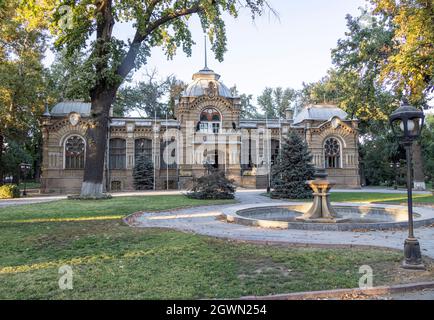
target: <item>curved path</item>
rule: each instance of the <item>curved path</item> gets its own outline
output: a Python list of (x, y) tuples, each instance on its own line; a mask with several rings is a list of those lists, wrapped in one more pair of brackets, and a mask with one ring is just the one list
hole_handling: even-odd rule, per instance
[[(218, 220), (217, 217), (226, 209), (234, 205), (207, 206), (160, 212), (145, 212), (129, 216), (125, 221), (132, 226), (139, 227), (149, 227), (168, 228), (205, 235), (243, 241), (263, 241), (298, 244), (337, 245), (361, 245), (402, 249), (407, 232), (403, 230), (356, 232), (332, 231), (311, 231), (287, 229), (285, 230), (265, 229), (228, 223)], [(282, 204), (296, 204), (292, 202), (273, 200), (260, 195), (261, 191), (242, 190), (236, 193), (236, 199), (242, 204), (252, 205), (269, 203)], [(421, 244), (422, 254), (434, 259), (434, 227), (424, 227), (416, 229), (415, 233)]]

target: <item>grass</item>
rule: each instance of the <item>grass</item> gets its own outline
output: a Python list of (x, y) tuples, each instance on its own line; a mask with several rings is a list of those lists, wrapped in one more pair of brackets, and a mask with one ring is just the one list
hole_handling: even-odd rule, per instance
[[(407, 195), (405, 194), (378, 193), (374, 192), (332, 192), (330, 196), (331, 201), (336, 202), (351, 202), (364, 203), (381, 202), (393, 204), (406, 203), (407, 201)], [(415, 203), (434, 204), (434, 196), (430, 194), (413, 194), (413, 202)], [(292, 201), (311, 201), (311, 199), (295, 199)], [(269, 196), (269, 194), (264, 193), (263, 196)]]
[[(125, 225), (119, 217), (141, 210), (160, 210), (206, 204), (226, 203), (230, 201), (208, 201), (194, 200), (178, 195), (168, 196), (120, 197), (102, 201), (79, 201), (67, 200), (47, 203), (4, 208), (0, 208), (0, 299), (147, 299), (234, 298), (247, 295), (262, 295), (309, 290), (356, 287), (361, 276), (358, 272), (360, 265), (369, 265), (374, 269), (374, 285), (399, 282), (406, 277), (398, 275), (401, 253), (387, 250), (361, 249), (327, 249), (276, 247), (237, 243), (169, 230), (132, 228)], [(58, 268), (63, 265), (70, 265), (74, 273), (72, 290), (60, 290), (58, 285), (59, 277)]]
[(63, 200), (33, 205), (26, 205), (13, 208), (0, 209), (0, 222), (40, 222), (59, 221), (100, 220), (119, 219), (129, 214), (139, 211), (157, 211), (191, 206), (234, 203), (234, 200), (204, 200), (190, 199), (182, 195), (172, 195), (168, 196), (162, 195), (154, 195), (150, 196), (140, 197), (135, 196), (129, 197), (116, 197), (106, 200)]

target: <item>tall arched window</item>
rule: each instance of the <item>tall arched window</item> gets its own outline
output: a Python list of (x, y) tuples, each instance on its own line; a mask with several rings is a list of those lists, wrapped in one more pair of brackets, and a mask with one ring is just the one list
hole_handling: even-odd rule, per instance
[(326, 168), (340, 168), (341, 166), (341, 148), (340, 144), (338, 140), (334, 138), (329, 138), (325, 141), (324, 145), (325, 165)]
[[(175, 137), (171, 137), (171, 141), (167, 141), (161, 140), (160, 143), (160, 168), (165, 169), (167, 168), (172, 169), (177, 167), (176, 158), (176, 150)], [(166, 163), (166, 158), (168, 161), (168, 163)]]
[(109, 165), (110, 169), (125, 169), (126, 167), (126, 142), (124, 139), (116, 138), (112, 138), (114, 139), (110, 139), (109, 148)]
[(83, 138), (79, 136), (70, 136), (65, 142), (65, 169), (84, 169), (85, 155), (85, 142)]
[(152, 140), (150, 139), (143, 138), (139, 139), (136, 139), (135, 142), (135, 159), (137, 159), (139, 155), (145, 154), (145, 155), (147, 158), (152, 160)]
[(201, 112), (200, 117), (200, 123), (199, 128), (200, 132), (207, 133), (219, 133), (221, 125), (221, 116), (218, 110), (214, 108), (206, 108)]

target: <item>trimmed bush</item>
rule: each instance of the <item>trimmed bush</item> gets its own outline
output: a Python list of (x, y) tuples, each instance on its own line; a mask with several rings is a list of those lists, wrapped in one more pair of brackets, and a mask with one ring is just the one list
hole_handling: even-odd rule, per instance
[(15, 198), (19, 198), (20, 196), (20, 191), (17, 185), (7, 184), (6, 185), (0, 186), (0, 199), (6, 199)]
[(206, 165), (207, 171), (210, 173), (197, 179), (193, 181), (193, 186), (187, 194), (188, 198), (199, 199), (204, 199), (208, 200), (215, 199), (234, 199), (236, 188), (233, 183), (233, 181), (226, 178), (225, 173), (214, 168), (210, 165)]

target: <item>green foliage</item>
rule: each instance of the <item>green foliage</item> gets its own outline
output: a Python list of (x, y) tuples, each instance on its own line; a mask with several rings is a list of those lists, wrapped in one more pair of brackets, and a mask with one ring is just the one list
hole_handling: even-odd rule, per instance
[[(366, 181), (366, 185), (381, 185), (385, 184), (390, 186), (394, 184), (395, 177), (396, 175), (400, 176), (390, 164), (398, 162), (401, 158), (405, 158), (405, 154), (403, 150), (399, 145), (392, 133), (377, 132), (379, 133), (374, 136), (366, 137), (359, 148), (359, 154), (361, 158), (360, 166)], [(405, 163), (400, 163), (402, 169), (405, 167)]]
[(306, 181), (310, 180), (314, 177), (315, 170), (312, 164), (312, 156), (309, 151), (306, 143), (294, 132), (290, 132), (288, 136), (284, 138), (281, 152), (272, 168), (272, 185), (273, 189), (271, 193), (271, 198), (298, 199), (303, 199), (310, 198), (312, 195), (310, 188), (306, 185)]
[(137, 156), (135, 160), (135, 165), (133, 171), (134, 186), (136, 190), (152, 190), (154, 182), (153, 175), (154, 177), (154, 170), (153, 163), (149, 156), (150, 155), (142, 154)]
[(31, 163), (39, 163), (41, 156), (41, 135), (39, 127), (39, 116), (43, 113), (46, 87), (45, 70), (42, 63), (43, 55), (46, 48), (46, 36), (43, 31), (38, 29), (28, 30), (25, 24), (18, 20), (16, 9), (19, 1), (11, 0), (5, 0), (0, 3), (0, 182), (5, 175), (13, 175), (17, 181), (17, 162), (24, 161)]
[(132, 111), (138, 112), (142, 116), (152, 118), (156, 116), (159, 118), (166, 118), (166, 111), (169, 118), (174, 118), (174, 113), (175, 99), (179, 97), (186, 86), (182, 81), (178, 80), (174, 76), (170, 76), (162, 80), (155, 79), (155, 72), (152, 74), (148, 74), (148, 81), (141, 81), (134, 85), (125, 85), (119, 89), (116, 100), (113, 106), (113, 111), (116, 116), (123, 116)]
[(236, 85), (232, 87), (231, 86), (230, 90), (233, 96), (241, 98), (240, 99), (240, 118), (243, 119), (256, 119), (261, 117), (255, 105), (254, 106), (252, 102), (253, 98), (252, 94), (239, 93), (239, 92), (236, 86)]
[(16, 141), (12, 140), (8, 140), (3, 154), (0, 159), (0, 163), (2, 170), (3, 175), (8, 176), (10, 175), (15, 177), (17, 181), (20, 174), (19, 164), (24, 162), (25, 163), (33, 163), (34, 156), (27, 150), (25, 145)]
[(381, 70), (381, 74), (382, 78), (395, 88), (398, 93), (404, 91), (412, 103), (423, 103), (429, 93), (434, 90), (434, 4), (432, 0), (414, 0), (410, 1), (380, 0), (371, 0), (374, 6), (374, 12), (379, 16), (390, 21), (394, 28), (393, 43), (393, 52), (384, 59)]
[(5, 185), (0, 186), (0, 199), (6, 199), (15, 198), (19, 198), (20, 196), (20, 191), (17, 185), (7, 184)]
[(425, 174), (429, 181), (434, 182), (434, 120), (434, 115), (430, 115), (426, 117), (426, 124), (424, 129), (422, 132), (421, 142), (422, 148), (422, 152), (424, 163)]
[(81, 67), (85, 65), (86, 57), (82, 52), (77, 51), (72, 54), (72, 56), (68, 56), (65, 51), (57, 52), (54, 62), (51, 65), (47, 75), (47, 80), (48, 84), (47, 88), (48, 94), (53, 103), (68, 100), (77, 100), (90, 101), (89, 91), (93, 84), (87, 75), (90, 73)]
[(284, 89), (280, 87), (274, 88), (269, 88), (267, 87), (257, 99), (257, 102), (268, 118), (285, 118), (285, 112), (290, 105), (297, 99), (297, 93), (294, 89), (288, 88)]
[(234, 199), (234, 195), (236, 190), (232, 180), (227, 179), (224, 172), (217, 169), (208, 164), (205, 166), (208, 172), (209, 173), (193, 181), (193, 186), (189, 191), (187, 195), (189, 198), (198, 199)]
[[(89, 65), (93, 67), (93, 72), (89, 72), (88, 76), (96, 86), (103, 83), (111, 87), (118, 87), (132, 69), (137, 69), (146, 63), (152, 47), (162, 47), (167, 57), (172, 59), (179, 47), (190, 57), (191, 48), (194, 43), (188, 25), (191, 15), (198, 14), (203, 28), (207, 33), (211, 42), (211, 48), (215, 55), (217, 60), (222, 61), (226, 48), (227, 39), (223, 15), (227, 14), (237, 18), (240, 8), (249, 8), (253, 18), (262, 13), (267, 1), (262, 0), (246, 1), (224, 0), (210, 1), (206, 0), (132, 1), (118, 1), (110, 0), (102, 2), (95, 6), (89, 1), (60, 2), (56, 0), (30, 0), (22, 2), (18, 9), (18, 15), (22, 21), (26, 21), (29, 29), (49, 29), (51, 34), (55, 36), (55, 44), (57, 49), (65, 49), (70, 57), (77, 51), (87, 52)], [(128, 42), (116, 38), (113, 34), (113, 26), (118, 23), (130, 23), (134, 22), (135, 33)], [(91, 36), (96, 31), (96, 40), (91, 40)], [(87, 70), (92, 71), (92, 67)]]
[(384, 82), (380, 76), (381, 68), (385, 58), (392, 52), (393, 29), (386, 19), (381, 19), (364, 10), (359, 17), (346, 16), (348, 30), (345, 38), (339, 40), (337, 46), (332, 52), (332, 57), (335, 68), (329, 70), (326, 76), (321, 80), (315, 83), (305, 84), (301, 94), (303, 103), (329, 103), (337, 105), (348, 113), (350, 118), (356, 118), (361, 121), (360, 126), (361, 134), (376, 132), (370, 128), (388, 120), (389, 115), (398, 105), (399, 97)]

